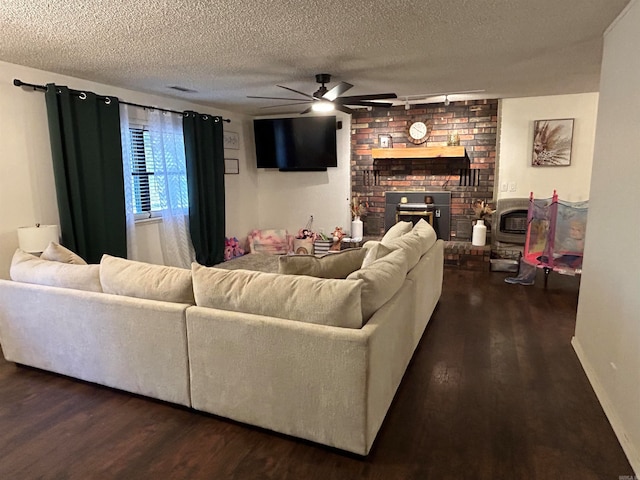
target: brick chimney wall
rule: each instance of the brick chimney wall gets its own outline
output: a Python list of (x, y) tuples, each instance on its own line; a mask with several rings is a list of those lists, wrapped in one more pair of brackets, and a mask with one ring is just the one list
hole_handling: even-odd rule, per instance
[[(472, 202), (477, 199), (494, 204), (493, 199), (496, 155), (496, 141), (498, 100), (476, 100), (472, 101), (452, 102), (447, 106), (440, 104), (411, 105), (409, 111), (403, 106), (396, 106), (388, 109), (376, 108), (371, 111), (359, 110), (352, 114), (351, 149), (351, 194), (369, 205), (368, 212), (364, 220), (365, 236), (381, 236), (384, 232), (385, 191), (450, 191), (452, 196), (451, 215), (451, 240), (470, 241), (473, 216)], [(407, 141), (407, 127), (414, 121), (427, 121), (431, 127), (431, 133), (426, 143), (416, 146), (445, 146), (450, 133), (456, 132), (470, 159), (470, 169), (476, 169), (478, 180), (475, 186), (461, 185), (459, 161), (444, 158), (416, 159), (372, 159), (371, 148), (379, 148), (379, 135), (392, 135), (393, 148), (416, 148), (414, 144)]]

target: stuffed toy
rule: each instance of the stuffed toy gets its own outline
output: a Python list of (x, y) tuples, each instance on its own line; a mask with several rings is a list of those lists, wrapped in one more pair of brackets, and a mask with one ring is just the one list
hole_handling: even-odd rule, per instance
[(345, 235), (341, 227), (336, 227), (332, 234), (333, 243), (329, 250), (332, 251), (340, 251), (341, 246), (341, 242), (343, 238)]
[(226, 261), (242, 256), (245, 253), (238, 240), (236, 237), (231, 238), (225, 238), (224, 259)]

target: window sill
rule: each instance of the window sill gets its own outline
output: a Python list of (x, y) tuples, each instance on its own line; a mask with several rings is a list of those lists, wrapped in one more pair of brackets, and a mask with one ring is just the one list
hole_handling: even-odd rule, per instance
[(160, 216), (153, 216), (155, 217), (148, 218), (144, 218), (136, 219), (135, 222), (136, 225), (142, 225), (158, 223), (162, 223), (162, 217)]

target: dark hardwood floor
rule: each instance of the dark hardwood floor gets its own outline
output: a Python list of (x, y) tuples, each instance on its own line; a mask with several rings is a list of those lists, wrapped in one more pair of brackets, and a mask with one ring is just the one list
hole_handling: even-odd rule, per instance
[(545, 479), (616, 480), (633, 472), (569, 343), (574, 331), (579, 279), (552, 274), (546, 292), (540, 275), (535, 286), (506, 285), (502, 280), (509, 274), (446, 270), (443, 296), (408, 369), (369, 457), (364, 458), (168, 404), (9, 363), (0, 359), (0, 479), (361, 479)]

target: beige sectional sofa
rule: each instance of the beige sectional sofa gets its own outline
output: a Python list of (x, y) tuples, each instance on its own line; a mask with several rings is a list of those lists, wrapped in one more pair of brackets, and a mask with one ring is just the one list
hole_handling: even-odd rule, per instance
[[(5, 359), (170, 402), (363, 455), (368, 454), (409, 362), (438, 301), (442, 289), (443, 245), (426, 221), (416, 225), (398, 224), (379, 242), (369, 242), (362, 251), (347, 251), (321, 258), (276, 257), (278, 272), (298, 271), (298, 275), (223, 268), (209, 268), (194, 264), (192, 271), (146, 264), (105, 256), (99, 266), (67, 264), (16, 252), (11, 270), (12, 280), (0, 280), (0, 341)], [(329, 278), (333, 270), (343, 278)], [(317, 276), (304, 275), (306, 267)], [(356, 270), (344, 269), (350, 261)]]

